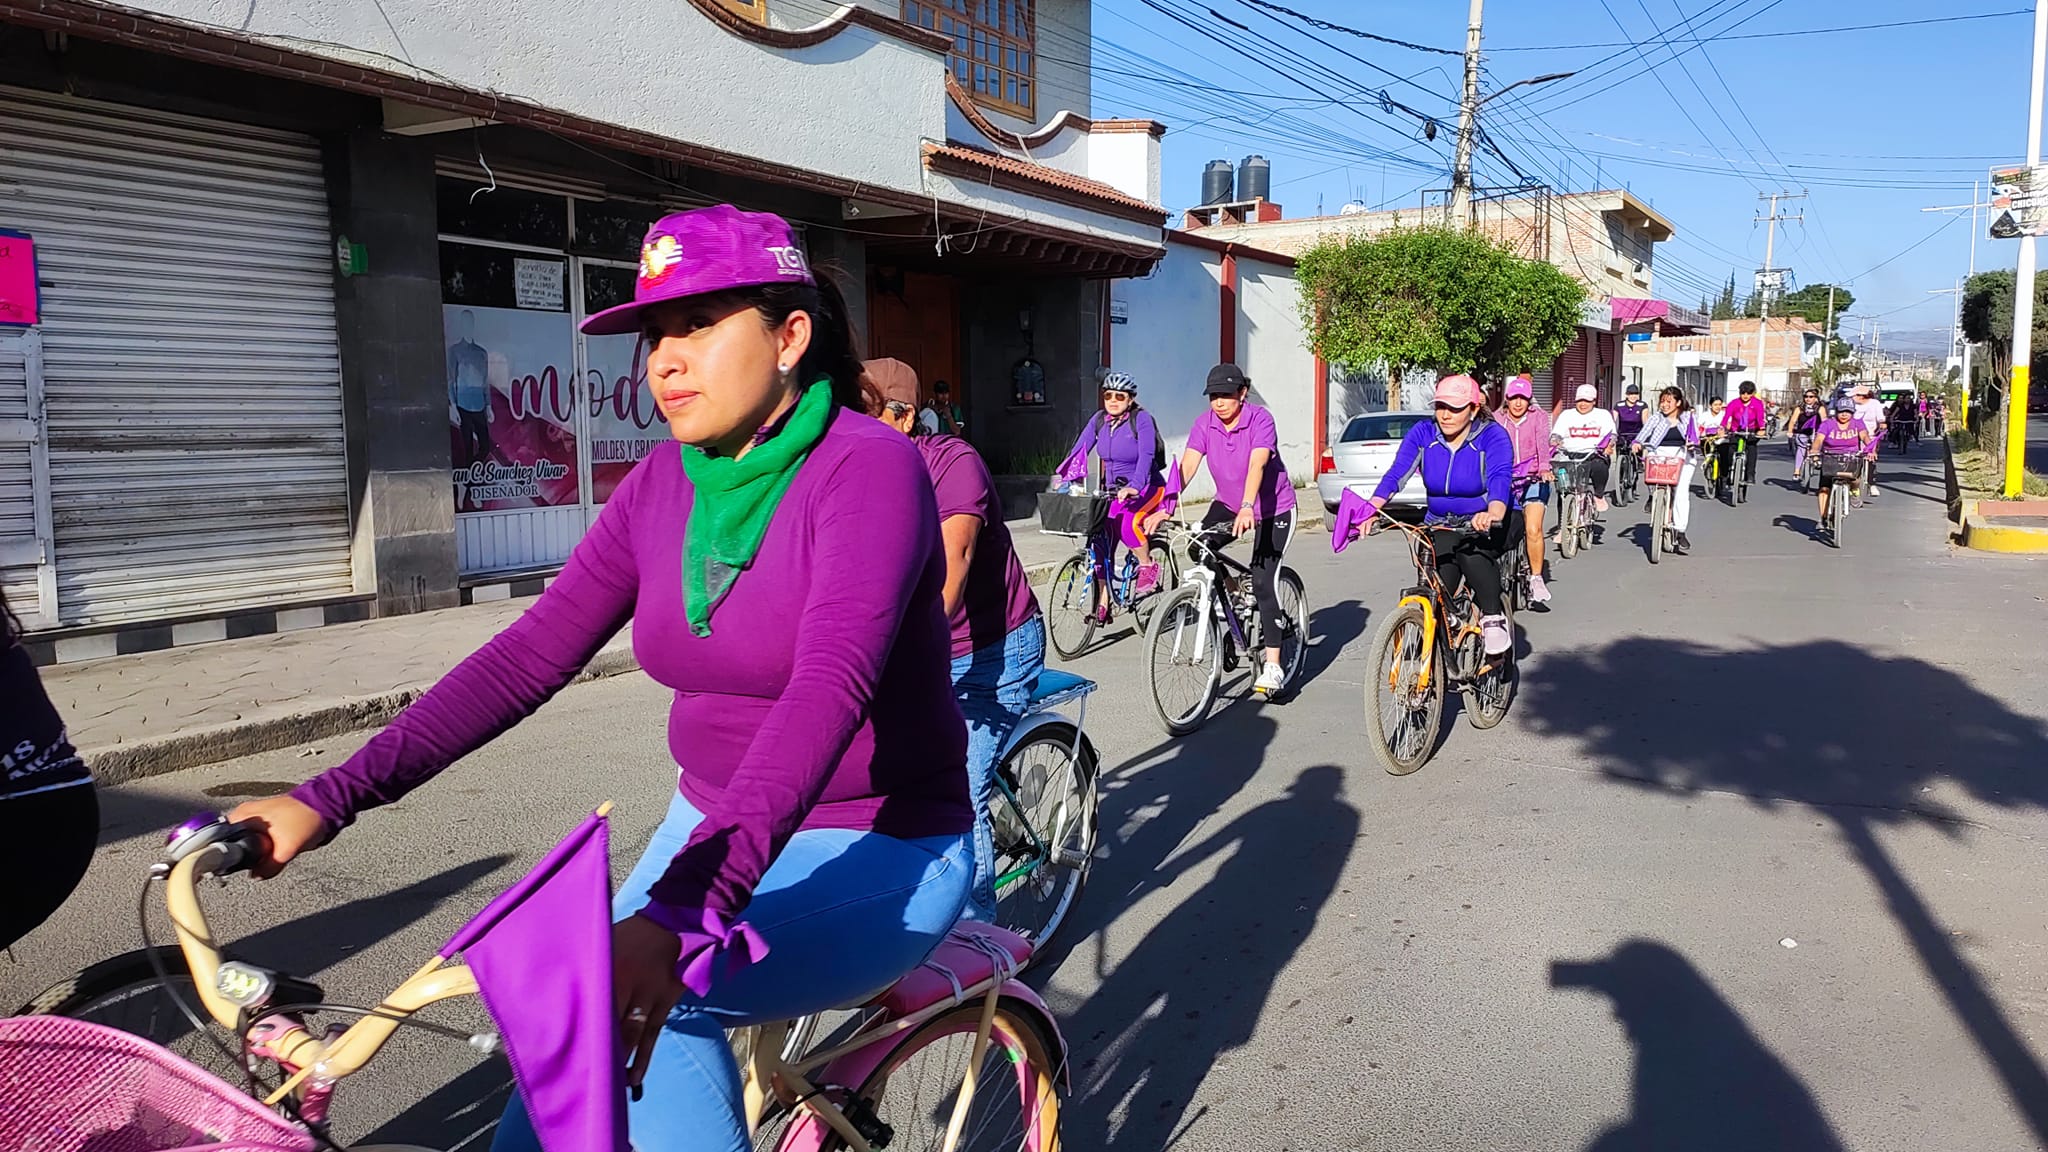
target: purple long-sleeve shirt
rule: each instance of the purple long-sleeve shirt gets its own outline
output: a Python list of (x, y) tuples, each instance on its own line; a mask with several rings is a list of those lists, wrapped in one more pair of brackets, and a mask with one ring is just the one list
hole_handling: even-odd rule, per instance
[(630, 618), (635, 655), (649, 675), (674, 691), (667, 731), (683, 794), (707, 816), (651, 893), (673, 921), (692, 921), (700, 910), (737, 920), (759, 879), (791, 835), (802, 828), (852, 828), (911, 838), (964, 832), (972, 824), (965, 769), (965, 726), (950, 684), (949, 631), (942, 600), (945, 570), (932, 488), (918, 451), (906, 437), (865, 416), (841, 409), (787, 490), (750, 569), (740, 575), (711, 618), (711, 635), (697, 638), (685, 618), (681, 565), (693, 494), (676, 444), (664, 444), (638, 464), (617, 489), (555, 583), (524, 615), (456, 668), (348, 761), (302, 785), (292, 793), (337, 828), (368, 808), (393, 801), (529, 715), (570, 680)]
[(1099, 412), (1087, 422), (1058, 474), (1063, 481), (1086, 480), (1090, 451), (1096, 453), (1102, 462), (1104, 488), (1112, 493), (1123, 486), (1147, 495), (1163, 481), (1154, 464), (1159, 440), (1155, 423), (1149, 412), (1135, 408), (1122, 419), (1111, 421), (1105, 413)]
[(1475, 422), (1458, 446), (1448, 444), (1434, 420), (1418, 422), (1405, 433), (1392, 462), (1375, 491), (1372, 503), (1380, 507), (1405, 484), (1409, 473), (1420, 469), (1427, 497), (1426, 521), (1477, 514), (1494, 502), (1510, 505), (1514, 447), (1506, 432), (1494, 421)]

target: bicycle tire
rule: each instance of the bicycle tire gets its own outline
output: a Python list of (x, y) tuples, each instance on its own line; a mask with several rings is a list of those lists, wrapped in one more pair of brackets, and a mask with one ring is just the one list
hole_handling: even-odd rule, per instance
[[(1062, 864), (1056, 859), (998, 890), (996, 923), (1032, 941), (1035, 953), (1042, 953), (1081, 895), (1094, 854), (1098, 829), (1099, 795), (1097, 789), (1099, 764), (1094, 747), (1071, 724), (1062, 722), (1043, 725), (1009, 752), (997, 769), (1017, 797), (1017, 805), (1040, 839), (1048, 843), (1056, 854), (1079, 860), (1078, 864)], [(1015, 865), (1006, 862), (1002, 824), (1019, 813), (1002, 811), (1009, 799), (999, 793), (991, 799), (991, 818), (998, 831), (995, 866), (999, 876)], [(1073, 800), (1073, 821), (1069, 824), (1057, 803), (1051, 813), (1064, 827), (1048, 834), (1043, 811), (1033, 799)], [(1056, 754), (1058, 767), (1048, 764), (1038, 771), (1028, 753), (1043, 745)], [(1058, 784), (1055, 776), (1064, 770), (1065, 784)], [(1041, 879), (1040, 871), (1049, 873), (1049, 883)], [(1057, 790), (1042, 785), (1055, 782)]]
[[(1368, 663), (1368, 681), (1363, 692), (1367, 727), (1376, 755), (1389, 775), (1409, 775), (1424, 765), (1433, 754), (1442, 721), (1444, 660), (1439, 648), (1431, 658), (1431, 687), (1423, 694), (1420, 708), (1407, 708), (1395, 694), (1410, 674), (1396, 665), (1399, 659), (1414, 663), (1416, 675), (1422, 670), (1419, 656), (1424, 638), (1424, 614), (1418, 605), (1406, 602), (1395, 609), (1376, 632)], [(1411, 739), (1404, 739), (1398, 749), (1389, 738), (1385, 703), (1397, 705), (1402, 712), (1410, 714), (1416, 726)]]
[(1283, 623), (1282, 664), (1286, 686), (1280, 695), (1291, 695), (1298, 689), (1300, 676), (1306, 664), (1306, 653), (1310, 637), (1310, 626), (1304, 583), (1293, 569), (1282, 565), (1277, 575), (1275, 590)]
[(1843, 528), (1846, 518), (1845, 506), (1850, 498), (1850, 488), (1846, 483), (1837, 482), (1832, 486), (1829, 510), (1829, 530), (1831, 546), (1837, 549), (1842, 547)]
[[(1465, 705), (1465, 715), (1469, 725), (1478, 730), (1490, 729), (1504, 719), (1512, 705), (1518, 682), (1517, 665), (1511, 654), (1500, 658), (1501, 664), (1491, 671), (1468, 682), (1461, 690)], [(1471, 657), (1474, 666), (1482, 666), (1488, 658), (1483, 651), (1483, 641), (1475, 635), (1467, 641), (1477, 649)]]
[(1650, 564), (1659, 564), (1665, 542), (1666, 524), (1670, 514), (1671, 496), (1668, 487), (1658, 486), (1652, 495), (1649, 546), (1648, 550)]
[(1046, 613), (1048, 639), (1056, 653), (1064, 659), (1076, 658), (1088, 645), (1095, 631), (1091, 554), (1086, 549), (1072, 556), (1058, 569), (1048, 590)]
[(1199, 668), (1192, 657), (1180, 658), (1174, 650), (1182, 638), (1179, 634), (1182, 628), (1194, 628), (1200, 623), (1200, 613), (1209, 611), (1209, 605), (1200, 585), (1187, 585), (1174, 590), (1156, 610), (1146, 632), (1147, 682), (1156, 715), (1169, 735), (1183, 736), (1196, 730), (1205, 721), (1220, 688), (1224, 647), (1230, 642), (1227, 632), (1220, 627), (1212, 628), (1201, 694), (1186, 710), (1175, 713), (1160, 697), (1161, 642), (1167, 643), (1167, 667)]
[[(63, 1016), (106, 1025), (157, 1044), (231, 1084), (242, 1084), (247, 1073), (233, 1056), (238, 1043), (231, 1033), (206, 1017), (183, 952), (172, 944), (127, 952), (96, 963), (46, 989), (19, 1008), (15, 1014)], [(291, 1001), (318, 1002), (324, 998), (318, 987), (295, 980), (280, 991)], [(185, 1005), (201, 1015), (204, 1031), (196, 1030), (172, 998), (172, 986)]]
[(1579, 547), (1578, 526), (1581, 511), (1578, 497), (1573, 493), (1565, 502), (1557, 539), (1560, 558), (1568, 560), (1576, 555)]
[[(991, 1026), (991, 1042), (984, 1057), (968, 1119), (956, 1148), (960, 1152), (1059, 1152), (1060, 1070), (1050, 1025), (1036, 1008), (1021, 1000), (1001, 996)], [(892, 1129), (889, 1148), (925, 1150), (942, 1147), (984, 1007), (974, 1000), (935, 1017), (893, 1048), (854, 1093), (876, 1120)], [(826, 1152), (843, 1152), (847, 1145), (829, 1129), (817, 1140), (818, 1120), (810, 1118), (792, 1127), (780, 1146), (786, 1151), (817, 1146)], [(998, 1107), (1014, 1098), (1018, 1122), (991, 1138), (988, 1123), (976, 1123), (985, 1106)], [(938, 1075), (906, 1074), (916, 1059), (949, 1040)]]

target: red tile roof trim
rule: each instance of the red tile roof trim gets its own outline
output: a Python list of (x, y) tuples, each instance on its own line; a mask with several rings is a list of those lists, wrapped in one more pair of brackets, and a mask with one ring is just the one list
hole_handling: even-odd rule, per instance
[(936, 170), (966, 173), (999, 186), (1023, 191), (1128, 219), (1161, 225), (1168, 214), (1162, 206), (1148, 204), (1111, 186), (1046, 165), (1027, 162), (962, 144), (926, 142), (923, 147), (926, 167)]

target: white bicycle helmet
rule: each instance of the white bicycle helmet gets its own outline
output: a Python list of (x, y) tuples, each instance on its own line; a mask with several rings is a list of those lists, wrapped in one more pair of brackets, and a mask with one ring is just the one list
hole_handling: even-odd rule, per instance
[(1099, 385), (1099, 391), (1118, 391), (1127, 393), (1133, 396), (1137, 394), (1138, 388), (1134, 378), (1125, 372), (1113, 371), (1103, 377)]

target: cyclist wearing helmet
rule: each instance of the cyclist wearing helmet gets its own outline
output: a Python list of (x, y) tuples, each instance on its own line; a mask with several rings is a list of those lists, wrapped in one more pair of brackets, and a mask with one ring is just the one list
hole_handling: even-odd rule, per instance
[[(1857, 404), (1846, 397), (1835, 401), (1831, 419), (1821, 424), (1815, 438), (1814, 450), (1821, 454), (1821, 481), (1818, 492), (1819, 523), (1816, 527), (1816, 535), (1825, 530), (1828, 518), (1833, 477), (1843, 472), (1858, 473), (1858, 457), (1867, 455), (1876, 434), (1857, 416)], [(1861, 482), (1860, 475), (1851, 484), (1851, 493), (1855, 494)]]
[(924, 462), (937, 500), (940, 535), (947, 566), (943, 598), (951, 633), (951, 675), (955, 695), (967, 723), (967, 769), (974, 810), (975, 872), (967, 916), (985, 922), (996, 920), (995, 859), (990, 813), (996, 756), (1025, 711), (1044, 666), (1045, 631), (1039, 606), (1013, 545), (992, 476), (974, 447), (956, 435), (924, 433), (917, 405), (919, 391), (916, 371), (898, 359), (867, 360), (867, 377), (877, 393), (869, 396), (873, 415), (912, 438)]
[[(1138, 383), (1129, 374), (1109, 370), (1099, 381), (1100, 410), (1090, 418), (1056, 475), (1061, 482), (1092, 481), (1101, 491), (1114, 497), (1109, 518), (1092, 543), (1099, 570), (1094, 573), (1098, 616), (1107, 618), (1110, 574), (1117, 572), (1116, 549), (1120, 542), (1136, 550), (1141, 560), (1131, 594), (1137, 597), (1157, 588), (1160, 569), (1147, 550), (1146, 520), (1163, 502), (1163, 444), (1152, 416), (1137, 403)], [(1098, 476), (1089, 477), (1090, 453), (1099, 458)]]
[(1543, 573), (1544, 551), (1543, 519), (1554, 475), (1551, 417), (1533, 405), (1533, 383), (1526, 375), (1513, 378), (1505, 385), (1505, 404), (1497, 421), (1510, 436), (1515, 460), (1511, 502), (1519, 506), (1530, 567), (1530, 603), (1545, 604), (1551, 599)]
[(1253, 685), (1256, 693), (1270, 696), (1283, 690), (1286, 682), (1278, 646), (1283, 620), (1277, 593), (1278, 570), (1295, 525), (1296, 494), (1280, 455), (1275, 421), (1268, 408), (1247, 402), (1251, 382), (1237, 365), (1223, 362), (1210, 370), (1205, 385), (1210, 409), (1194, 421), (1180, 462), (1169, 470), (1166, 492), (1171, 502), (1205, 458), (1216, 492), (1201, 526), (1205, 530), (1229, 524), (1236, 535), (1254, 534), (1251, 566), (1264, 655), (1263, 667)]
[(1512, 649), (1512, 635), (1507, 624), (1498, 561), (1506, 546), (1504, 524), (1509, 513), (1516, 449), (1505, 429), (1484, 415), (1484, 392), (1471, 376), (1459, 375), (1441, 379), (1434, 392), (1434, 422), (1415, 424), (1404, 437), (1389, 468), (1357, 521), (1340, 508), (1332, 544), (1338, 548), (1357, 537), (1413, 471), (1420, 469), (1427, 495), (1426, 524), (1437, 524), (1452, 517), (1471, 517), (1471, 531), (1440, 529), (1434, 533), (1439, 579), (1452, 594), (1467, 580), (1482, 616), (1482, 636), (1486, 653), (1497, 656)]

